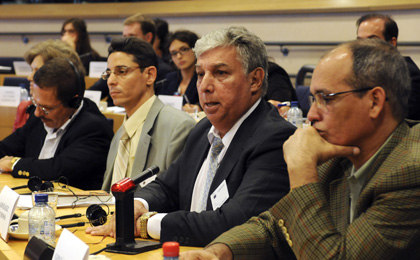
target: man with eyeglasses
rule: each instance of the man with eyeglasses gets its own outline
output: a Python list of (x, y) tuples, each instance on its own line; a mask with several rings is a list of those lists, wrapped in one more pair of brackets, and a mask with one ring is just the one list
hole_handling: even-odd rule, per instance
[[(30, 110), (29, 118), (25, 125), (0, 142), (0, 169), (4, 172), (10, 172), (13, 177), (24, 178), (36, 176), (49, 181), (57, 180), (61, 177), (65, 177), (69, 185), (88, 190), (95, 190), (101, 187), (103, 175), (105, 168), (107, 154), (113, 134), (112, 128), (106, 119), (99, 110), (95, 103), (83, 97), (85, 88), (84, 83), (83, 65), (77, 56), (61, 57), (50, 59), (38, 67), (31, 84), (31, 98), (33, 106)], [(43, 45), (50, 53), (57, 49), (53, 45)]]
[[(399, 30), (396, 22), (388, 15), (376, 13), (370, 13), (362, 16), (356, 21), (357, 29), (357, 39), (370, 38), (375, 38), (383, 40), (397, 48), (397, 41)], [(411, 82), (411, 91), (409, 95), (407, 119), (420, 120), (420, 71), (418, 67), (409, 56), (403, 56), (408, 66)]]
[[(263, 96), (267, 88), (267, 73), (268, 60), (265, 46), (260, 38), (243, 27), (230, 27), (210, 32), (195, 43), (194, 52), (197, 58), (196, 71), (198, 76), (197, 87), (201, 106), (206, 114), (206, 118), (202, 119), (191, 132), (179, 158), (153, 182), (136, 192), (135, 197), (135, 217), (136, 222), (135, 235), (144, 238), (152, 237), (161, 241), (177, 241), (184, 246), (203, 246), (228, 229), (241, 224), (251, 217), (265, 211), (289, 191), (289, 183), (285, 161), (281, 158), (283, 142), (295, 131), (295, 127), (280, 117), (276, 108), (264, 100)], [(86, 231), (94, 235), (116, 235), (112, 221), (110, 225), (88, 228)]]
[(406, 63), (395, 47), (383, 41), (375, 39), (365, 39), (346, 43), (337, 47), (325, 55), (317, 65), (313, 74), (310, 90), (315, 99), (307, 116), (314, 126), (298, 130), (284, 145), (284, 157), (287, 163), (291, 188), (290, 192), (269, 210), (218, 237), (204, 250), (186, 253), (179, 258), (184, 260), (199, 259), (396, 259), (419, 259), (418, 249), (420, 238), (420, 125), (405, 120), (410, 81)]
[(143, 40), (133, 37), (121, 38), (114, 38), (109, 48), (107, 68), (102, 77), (108, 84), (110, 95), (115, 104), (125, 108), (126, 114), (123, 124), (113, 138), (108, 156), (107, 163), (102, 189), (109, 191), (112, 184), (126, 177), (135, 176), (153, 165), (158, 165), (161, 171), (165, 171), (169, 166), (180, 154), (184, 146), (185, 141), (195, 122), (189, 115), (168, 105), (164, 105), (155, 95), (154, 88), (156, 77), (157, 58), (151, 45)]

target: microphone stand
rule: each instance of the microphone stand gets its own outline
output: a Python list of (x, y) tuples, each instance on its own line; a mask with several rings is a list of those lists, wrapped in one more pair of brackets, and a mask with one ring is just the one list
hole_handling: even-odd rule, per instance
[(134, 194), (137, 184), (159, 172), (159, 168), (156, 166), (152, 166), (140, 174), (141, 175), (133, 180), (129, 178), (125, 178), (113, 185), (111, 189), (112, 192), (115, 197), (115, 210), (116, 232), (116, 242), (112, 244), (108, 244), (105, 251), (108, 252), (118, 253), (132, 255), (137, 254), (161, 247), (160, 242), (154, 241), (136, 241), (134, 238)]

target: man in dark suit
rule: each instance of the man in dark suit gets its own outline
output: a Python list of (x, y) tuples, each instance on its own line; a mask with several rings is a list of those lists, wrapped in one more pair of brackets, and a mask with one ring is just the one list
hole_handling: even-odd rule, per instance
[(314, 102), (308, 114), (308, 119), (313, 122), (313, 126), (298, 130), (284, 145), (284, 157), (287, 163), (291, 187), (291, 191), (269, 210), (241, 225), (223, 234), (204, 250), (186, 253), (181, 259), (185, 260), (198, 259), (376, 259), (419, 259), (418, 246), (420, 242), (420, 125), (405, 121), (410, 81), (406, 64), (396, 48), (382, 40), (374, 39), (364, 39), (343, 44), (326, 54), (316, 66), (310, 87)]
[[(379, 38), (391, 44), (395, 47), (397, 47), (397, 40), (399, 31), (396, 23), (390, 16), (376, 13), (373, 13), (364, 15), (357, 20), (357, 38)], [(420, 120), (420, 70), (410, 57), (406, 56), (404, 58), (408, 66), (411, 79), (411, 92), (409, 96), (407, 119)]]
[(92, 101), (83, 98), (85, 88), (83, 75), (78, 68), (83, 68), (80, 59), (73, 60), (62, 58), (55, 58), (45, 63), (35, 74), (32, 89), (32, 98), (33, 106), (29, 118), (25, 125), (0, 142), (0, 169), (4, 172), (10, 172), (14, 177), (25, 178), (37, 176), (44, 180), (56, 180), (60, 177), (66, 177), (69, 185), (84, 189), (97, 189), (101, 187), (109, 147), (113, 134), (111, 126)]
[[(136, 235), (146, 238), (150, 236), (163, 242), (170, 240), (178, 241), (181, 245), (202, 246), (230, 228), (245, 222), (249, 218), (269, 208), (290, 190), (285, 161), (281, 158), (283, 142), (294, 132), (295, 128), (278, 115), (277, 110), (263, 99), (267, 86), (267, 56), (264, 44), (259, 38), (242, 27), (232, 27), (218, 30), (202, 37), (196, 44), (194, 50), (197, 57), (196, 69), (198, 77), (197, 86), (201, 105), (207, 117), (198, 123), (192, 131), (180, 156), (168, 169), (135, 195), (139, 200), (135, 200)], [(86, 231), (95, 235), (114, 234), (113, 225), (90, 228)]]

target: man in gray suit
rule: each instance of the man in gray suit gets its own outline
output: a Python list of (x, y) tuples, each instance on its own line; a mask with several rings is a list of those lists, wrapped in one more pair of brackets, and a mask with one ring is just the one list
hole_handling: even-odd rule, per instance
[(184, 146), (185, 141), (190, 131), (195, 126), (195, 121), (185, 113), (170, 106), (165, 105), (154, 95), (154, 84), (157, 73), (157, 57), (151, 45), (145, 41), (132, 37), (116, 38), (110, 43), (107, 68), (101, 77), (107, 81), (109, 91), (114, 103), (125, 108), (126, 114), (123, 124), (113, 138), (107, 160), (107, 166), (102, 189), (109, 191), (112, 184), (125, 177), (135, 176), (152, 165), (158, 165), (161, 171), (166, 170), (173, 160), (177, 158)]

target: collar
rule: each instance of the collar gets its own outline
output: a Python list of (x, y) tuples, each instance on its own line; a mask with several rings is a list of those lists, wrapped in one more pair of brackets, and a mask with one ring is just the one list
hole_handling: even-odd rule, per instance
[(139, 127), (143, 124), (152, 106), (156, 99), (156, 95), (151, 96), (143, 105), (141, 105), (128, 119), (126, 115), (124, 118), (123, 126), (129, 137), (132, 138), (135, 133)]

